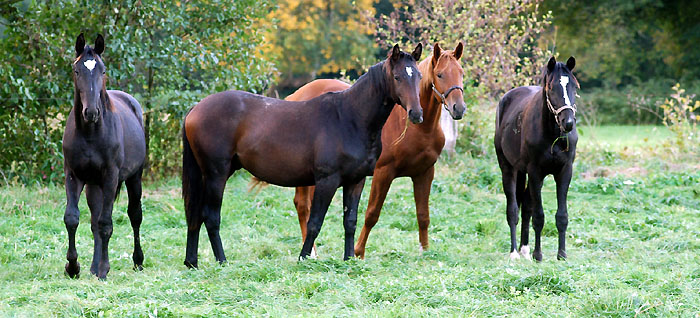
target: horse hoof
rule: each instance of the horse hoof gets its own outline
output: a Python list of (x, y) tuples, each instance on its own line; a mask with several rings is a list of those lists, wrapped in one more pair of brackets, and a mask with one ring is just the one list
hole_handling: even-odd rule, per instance
[(140, 264), (135, 264), (133, 269), (138, 272), (143, 271), (143, 266)]
[(564, 262), (567, 258), (567, 255), (565, 251), (559, 251), (557, 255), (557, 259), (560, 260), (564, 260)]
[(529, 261), (533, 260), (530, 254), (530, 250), (529, 246), (525, 245), (521, 247), (520, 250), (519, 254), (525, 259)]
[(185, 260), (184, 263), (185, 266), (190, 269), (197, 269), (198, 267), (198, 265), (196, 261), (194, 262), (192, 262)]
[(79, 271), (80, 273), (80, 266), (78, 262), (75, 263), (75, 266), (71, 266), (70, 262), (65, 264), (65, 271), (64, 273), (70, 278), (78, 279), (80, 276)]
[(364, 249), (360, 249), (356, 247), (355, 248), (354, 253), (356, 258), (363, 259), (365, 258), (365, 251)]
[(535, 251), (533, 254), (534, 258), (536, 262), (541, 262), (542, 260), (542, 253), (538, 251)]
[(520, 257), (520, 256), (517, 251), (514, 250), (514, 251), (509, 254), (509, 256), (510, 260), (514, 261), (519, 259)]

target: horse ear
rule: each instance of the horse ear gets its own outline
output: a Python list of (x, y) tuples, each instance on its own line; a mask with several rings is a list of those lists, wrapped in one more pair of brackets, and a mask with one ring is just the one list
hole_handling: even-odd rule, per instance
[(554, 56), (552, 56), (549, 60), (547, 65), (547, 69), (550, 73), (554, 71), (556, 64), (556, 60)]
[(96, 39), (95, 42), (95, 47), (94, 49), (97, 54), (100, 55), (104, 52), (104, 47), (105, 49), (104, 43), (104, 39), (102, 35), (100, 34), (98, 34)]
[(85, 45), (85, 41), (83, 33), (79, 33), (81, 34), (77, 37), (75, 46), (76, 52), (76, 57), (78, 57), (83, 53)]
[(422, 43), (418, 43), (418, 44), (414, 50), (411, 54), (413, 58), (414, 58), (416, 62), (420, 61), (420, 60), (422, 53)]
[(575, 66), (575, 62), (576, 62), (574, 57), (572, 56), (570, 56), (566, 63), (566, 65), (569, 70), (569, 71), (573, 71), (573, 70)]
[(461, 58), (463, 51), (463, 45), (461, 41), (460, 41), (454, 51), (453, 54), (455, 58), (455, 59), (459, 60)]
[(391, 60), (394, 62), (398, 61), (400, 54), (400, 50), (398, 44), (395, 44), (395, 45), (391, 51), (390, 56)]
[(432, 61), (433, 65), (435, 65), (439, 59), (439, 58), (441, 54), (441, 49), (439, 45), (440, 44), (436, 42), (434, 46), (433, 51)]

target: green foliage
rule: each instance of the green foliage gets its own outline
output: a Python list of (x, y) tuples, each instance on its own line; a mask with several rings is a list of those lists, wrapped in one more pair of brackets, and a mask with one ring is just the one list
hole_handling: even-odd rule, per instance
[[(144, 272), (132, 271), (133, 240), (127, 214), (126, 195), (114, 204), (115, 227), (110, 244), (111, 271), (105, 283), (88, 274), (93, 241), (90, 229), (90, 216), (84, 198), (80, 203), (81, 215), (76, 242), (83, 275), (75, 280), (63, 276), (68, 237), (60, 215), (64, 207), (64, 191), (58, 184), (0, 187), (0, 285), (0, 316), (38, 317), (69, 316), (110, 317), (230, 317), (234, 316), (489, 317), (695, 317), (700, 310), (700, 220), (697, 161), (676, 160), (646, 149), (661, 146), (664, 138), (656, 138), (666, 127), (598, 127), (581, 139), (568, 201), (567, 261), (556, 261), (557, 237), (554, 217), (556, 192), (552, 178), (544, 180), (545, 235), (542, 240), (544, 259), (541, 263), (508, 260), (508, 229), (499, 172), (494, 155), (476, 158), (458, 153), (450, 162), (438, 161), (431, 200), (430, 249), (419, 253), (411, 179), (395, 179), (380, 218), (369, 239), (366, 260), (343, 261), (342, 193), (336, 194), (317, 242), (319, 260), (296, 261), (302, 244), (290, 188), (267, 187), (256, 195), (247, 192), (248, 173), (236, 173), (228, 182), (223, 201), (221, 234), (229, 262), (223, 267), (216, 263), (204, 228), (200, 234), (200, 270), (189, 270), (183, 266), (186, 226), (177, 177), (146, 185), (143, 198), (144, 218), (141, 232), (145, 258)], [(611, 161), (596, 161), (598, 143), (610, 145)], [(361, 227), (370, 187), (368, 179), (360, 205), (359, 225)], [(588, 177), (583, 174), (604, 167), (613, 173), (604, 177)], [(641, 165), (648, 172), (627, 174), (626, 167)], [(642, 153), (637, 158), (628, 156), (629, 149)], [(623, 137), (632, 130), (635, 139)], [(638, 142), (648, 138), (650, 146)]]
[(553, 12), (553, 29), (557, 50), (565, 56), (574, 55), (577, 59), (579, 79), (583, 87), (617, 87), (656, 78), (695, 79), (700, 76), (700, 66), (697, 62), (700, 58), (700, 52), (697, 48), (697, 44), (700, 40), (699, 18), (700, 2), (694, 1), (627, 0), (610, 2), (601, 0), (581, 1), (552, 0), (543, 2), (543, 12)]
[(53, 0), (49, 1), (20, 1), (0, 10), (4, 31), (0, 36), (0, 104), (0, 139), (5, 149), (0, 156), (0, 170), (7, 180), (25, 182), (41, 177), (48, 181), (60, 181), (63, 175), (60, 142), (65, 119), (72, 105), (73, 88), (69, 66), (75, 55), (74, 49), (75, 39), (80, 32), (85, 32), (90, 45), (98, 32), (102, 33), (107, 41), (104, 56), (108, 77), (107, 88), (123, 90), (135, 96), (144, 107), (149, 149), (150, 174), (174, 173), (179, 165), (179, 132), (185, 111), (205, 95), (228, 89), (237, 89), (261, 92), (268, 84), (273, 68), (260, 51), (259, 46), (268, 27), (254, 24), (257, 20), (265, 16), (270, 8), (270, 1), (207, 1), (166, 3), (155, 0), (107, 1), (101, 2)]
[(672, 147), (678, 147), (680, 151), (692, 150), (696, 150), (700, 149), (700, 135), (698, 129), (699, 116), (697, 112), (700, 107), (700, 100), (693, 100), (696, 95), (687, 96), (684, 89), (681, 88), (680, 83), (673, 86), (674, 93), (660, 106), (663, 111), (663, 123), (674, 134), (675, 138)]
[[(539, 75), (544, 64), (546, 52), (536, 45), (539, 34), (549, 25), (550, 14), (538, 14), (539, 0), (512, 0), (495, 2), (487, 0), (459, 0), (455, 1), (430, 0), (426, 1), (407, 1), (406, 5), (389, 14), (376, 19), (378, 39), (383, 46), (389, 47), (395, 43), (402, 43), (402, 47), (415, 46), (416, 42), (421, 42), (430, 46), (438, 42), (444, 47), (454, 47), (458, 41), (464, 41), (463, 65), (465, 72), (467, 87), (464, 94), (480, 97), (484, 95), (498, 96), (515, 87), (535, 83), (534, 76)], [(472, 88), (479, 85), (479, 89)]]
[(373, 14), (375, 0), (357, 0), (353, 1), (341, 0), (320, 1), (316, 0), (278, 0), (276, 9), (269, 13), (268, 20), (277, 21), (275, 29), (270, 31), (267, 37), (266, 53), (277, 57), (280, 74), (279, 87), (298, 87), (315, 78), (319, 73), (336, 73), (351, 69), (361, 70), (376, 62), (375, 57), (376, 45), (369, 36), (372, 31), (367, 22), (367, 16)]

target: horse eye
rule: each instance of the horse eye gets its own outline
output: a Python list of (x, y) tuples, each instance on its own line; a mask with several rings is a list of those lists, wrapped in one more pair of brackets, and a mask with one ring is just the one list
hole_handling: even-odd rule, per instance
[(105, 71), (103, 71), (102, 73), (104, 76), (105, 72)]
[(398, 81), (399, 80), (399, 76), (394, 76), (394, 79)]
[(74, 70), (74, 73), (77, 75), (80, 73), (76, 70)]
[(442, 74), (440, 73), (438, 73), (437, 76), (438, 78), (442, 78)]

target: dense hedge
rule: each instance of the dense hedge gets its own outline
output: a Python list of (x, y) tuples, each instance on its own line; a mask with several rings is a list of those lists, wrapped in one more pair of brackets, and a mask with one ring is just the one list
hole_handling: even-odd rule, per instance
[(107, 69), (107, 88), (123, 90), (134, 95), (145, 109), (149, 140), (149, 176), (157, 176), (177, 171), (179, 166), (181, 120), (187, 109), (204, 96), (214, 92), (230, 89), (238, 89), (262, 92), (274, 71), (273, 64), (264, 57), (259, 48), (263, 40), (263, 34), (273, 25), (260, 23), (271, 8), (270, 0), (165, 2), (154, 0), (90, 1), (51, 0), (47, 1), (19, 1), (14, 4), (0, 6), (0, 142), (2, 149), (0, 153), (0, 183), (34, 181), (63, 182), (61, 140), (65, 118), (72, 106), (73, 86), (70, 74), (70, 64), (75, 56), (74, 47), (76, 36), (84, 31), (90, 45), (98, 32), (105, 36), (106, 49), (103, 55)]

